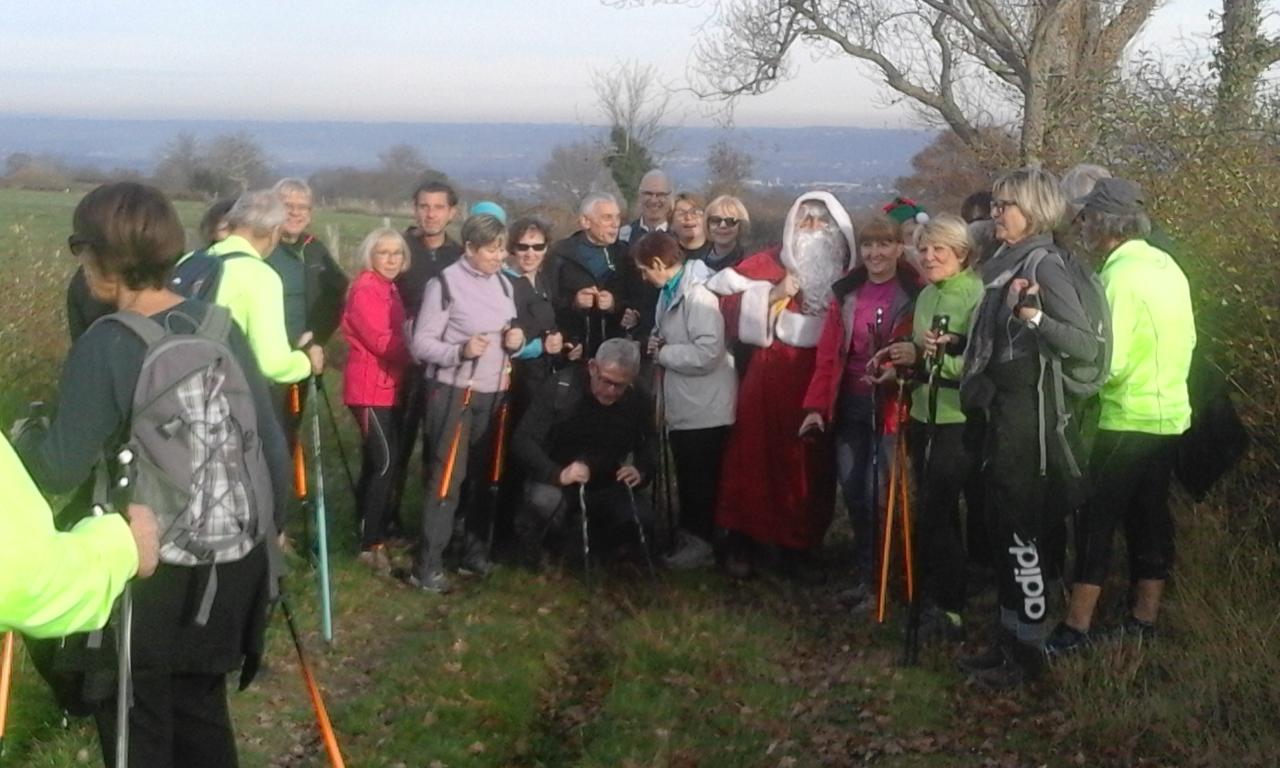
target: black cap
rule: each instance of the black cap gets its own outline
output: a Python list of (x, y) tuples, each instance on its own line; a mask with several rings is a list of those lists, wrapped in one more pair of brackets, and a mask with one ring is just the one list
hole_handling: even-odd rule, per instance
[(1082, 210), (1116, 214), (1128, 214), (1144, 212), (1146, 200), (1145, 192), (1137, 183), (1121, 178), (1102, 178), (1097, 181), (1090, 193), (1073, 201), (1074, 204), (1082, 206)]

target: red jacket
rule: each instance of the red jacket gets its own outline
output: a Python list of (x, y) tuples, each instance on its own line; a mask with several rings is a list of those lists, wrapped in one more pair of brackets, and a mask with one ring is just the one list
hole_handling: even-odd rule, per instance
[(341, 327), (350, 347), (344, 374), (344, 401), (347, 405), (360, 406), (388, 407), (396, 404), (398, 389), (411, 360), (404, 335), (405, 319), (404, 309), (396, 285), (370, 269), (359, 274), (352, 285), (341, 321)]
[[(866, 269), (860, 266), (852, 270), (833, 285), (834, 295), (828, 307), (817, 349), (815, 367), (803, 404), (804, 410), (820, 413), (829, 426), (833, 421), (852, 342), (852, 330), (850, 326), (856, 307), (858, 288), (866, 281)], [(884, 343), (909, 339), (912, 332), (914, 301), (920, 290), (920, 278), (913, 268), (901, 259), (898, 265), (897, 280), (900, 287), (885, 323), (886, 332)], [(896, 433), (900, 407), (906, 402), (899, 403), (897, 384), (891, 381), (879, 387), (880, 418), (886, 434)]]

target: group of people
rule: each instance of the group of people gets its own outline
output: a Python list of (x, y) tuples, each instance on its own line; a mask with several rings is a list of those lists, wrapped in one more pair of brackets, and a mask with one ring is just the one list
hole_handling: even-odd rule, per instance
[[(184, 233), (171, 203), (149, 186), (123, 182), (95, 188), (76, 207), (69, 246), (82, 265), (67, 294), (73, 341), (52, 419), (28, 418), (0, 455), (0, 488), (19, 504), (0, 544), (44, 563), (76, 563), (19, 592), (11, 567), (0, 578), (0, 624), (47, 635), (101, 626), (127, 578), (155, 574), (136, 585), (131, 765), (233, 765), (236, 752), (225, 697), (225, 674), (243, 666), (242, 686), (259, 664), (277, 546), (291, 503), (302, 382), (325, 370), (324, 344), (339, 327), (349, 347), (342, 392), (364, 440), (356, 503), (362, 563), (390, 576), (397, 543), (418, 528), (405, 581), (424, 592), (448, 593), (452, 572), (484, 576), (504, 535), (525, 567), (540, 568), (556, 547), (591, 558), (651, 557), (659, 506), (673, 512), (667, 568), (720, 567), (740, 579), (767, 565), (801, 577), (812, 573), (841, 491), (851, 522), (854, 549), (842, 598), (855, 612), (869, 612), (889, 547), (883, 542), (892, 473), (911, 478), (921, 505), (914, 523), (922, 626), (932, 637), (964, 637), (968, 560), (981, 559), (993, 569), (998, 598), (995, 643), (959, 664), (985, 686), (1010, 687), (1039, 675), (1047, 659), (1086, 647), (1101, 634), (1092, 625), (1118, 524), (1127, 538), (1133, 594), (1122, 632), (1151, 637), (1174, 552), (1168, 496), (1174, 449), (1191, 416), (1186, 384), (1195, 332), (1187, 278), (1152, 236), (1143, 190), (1094, 166), (1080, 166), (1060, 180), (1040, 169), (1016, 169), (965, 202), (964, 215), (930, 215), (908, 198), (855, 218), (828, 192), (803, 193), (788, 212), (779, 244), (751, 252), (749, 211), (738, 198), (676, 193), (664, 172), (651, 170), (638, 185), (639, 216), (626, 227), (616, 198), (593, 192), (580, 203), (577, 231), (558, 238), (547, 222), (478, 203), (450, 236), (461, 206), (447, 183), (428, 182), (413, 192), (414, 224), (405, 231), (377, 228), (359, 244), (360, 273), (350, 280), (309, 228), (313, 198), (304, 181), (291, 179), (213, 207), (201, 226), (207, 245), (181, 258)], [(191, 462), (227, 458), (214, 480), (221, 528), (175, 536), (161, 511), (136, 502), (57, 534), (35, 487), (55, 494), (93, 485), (98, 510), (103, 463), (116, 477), (137, 478), (121, 445), (142, 405), (134, 395), (154, 377), (156, 340), (142, 337), (120, 315), (149, 317), (165, 336), (208, 335), (211, 325), (248, 385), (240, 406), (226, 403), (218, 377), (193, 424), (235, 423), (234, 434)], [(1064, 570), (1067, 516), (1077, 519), (1073, 583), (1063, 621), (1047, 632), (1049, 585)], [(402, 524), (400, 500), (420, 441), (424, 495), (417, 526)], [(242, 544), (231, 554), (186, 563), (174, 552), (215, 532)], [(260, 458), (271, 488), (238, 479), (237, 451)], [(108, 699), (97, 710), (104, 751), (111, 765), (115, 707)]]

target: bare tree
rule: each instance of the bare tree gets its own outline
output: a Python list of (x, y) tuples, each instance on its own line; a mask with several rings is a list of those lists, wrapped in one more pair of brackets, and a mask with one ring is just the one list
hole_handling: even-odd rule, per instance
[(539, 171), (537, 176), (540, 187), (540, 196), (545, 203), (576, 212), (578, 204), (588, 193), (601, 190), (615, 192), (609, 171), (604, 163), (601, 148), (596, 144), (587, 141), (553, 147), (549, 158)]
[(1214, 55), (1214, 65), (1219, 77), (1217, 92), (1216, 120), (1221, 129), (1235, 129), (1247, 126), (1255, 111), (1260, 77), (1270, 67), (1280, 61), (1280, 39), (1266, 36), (1261, 31), (1262, 15), (1261, 0), (1222, 0), (1222, 25)]
[(160, 150), (153, 175), (155, 183), (163, 189), (173, 192), (186, 192), (192, 189), (193, 180), (202, 164), (199, 145), (195, 136), (187, 132), (181, 132)]
[(603, 156), (605, 165), (610, 169), (615, 183), (630, 206), (634, 204), (640, 177), (654, 166), (656, 158), (663, 153), (662, 144), (671, 130), (667, 122), (671, 108), (672, 89), (660, 81), (656, 67), (626, 61), (607, 71), (593, 71), (592, 82), (599, 109), (610, 129)]
[(737, 149), (726, 139), (720, 139), (710, 148), (706, 163), (708, 171), (710, 196), (716, 196), (722, 194), (741, 195), (746, 181), (750, 178), (756, 159), (748, 152)]
[(392, 146), (378, 155), (379, 162), (383, 171), (389, 173), (415, 175), (421, 174), (429, 170), (429, 165), (418, 149), (408, 144), (401, 143)]
[(220, 184), (216, 194), (239, 193), (264, 184), (270, 180), (270, 170), (265, 152), (252, 136), (245, 131), (216, 137), (210, 144), (204, 163), (207, 170), (215, 177), (226, 181)]
[[(766, 92), (791, 74), (790, 57), (798, 43), (810, 44), (822, 55), (847, 56), (865, 64), (884, 85), (893, 101), (907, 100), (929, 121), (949, 128), (968, 146), (981, 142), (981, 128), (1009, 124), (1020, 117), (1020, 150), (1024, 163), (1072, 162), (1089, 141), (1088, 117), (1126, 46), (1152, 13), (1159, 0), (809, 0), (719, 0), (695, 49), (691, 88), (702, 96), (723, 99), (730, 105), (739, 97)], [(614, 0), (614, 5), (644, 5), (662, 0)]]

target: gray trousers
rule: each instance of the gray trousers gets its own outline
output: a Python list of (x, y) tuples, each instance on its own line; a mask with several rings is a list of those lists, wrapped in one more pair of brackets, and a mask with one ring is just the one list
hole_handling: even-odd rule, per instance
[[(488, 556), (492, 512), (488, 483), (495, 437), (493, 433), (496, 394), (472, 392), (469, 404), (464, 404), (466, 391), (462, 388), (432, 382), (428, 386), (425, 420), (425, 436), (432, 447), (432, 454), (427, 466), (426, 496), (421, 513), (421, 534), (414, 565), (416, 575), (421, 579), (444, 569), (443, 555), (454, 533), (455, 516), (464, 497), (466, 502), (462, 510), (464, 525), (462, 547), (464, 560)], [(458, 445), (447, 488), (442, 487), (455, 438)]]

